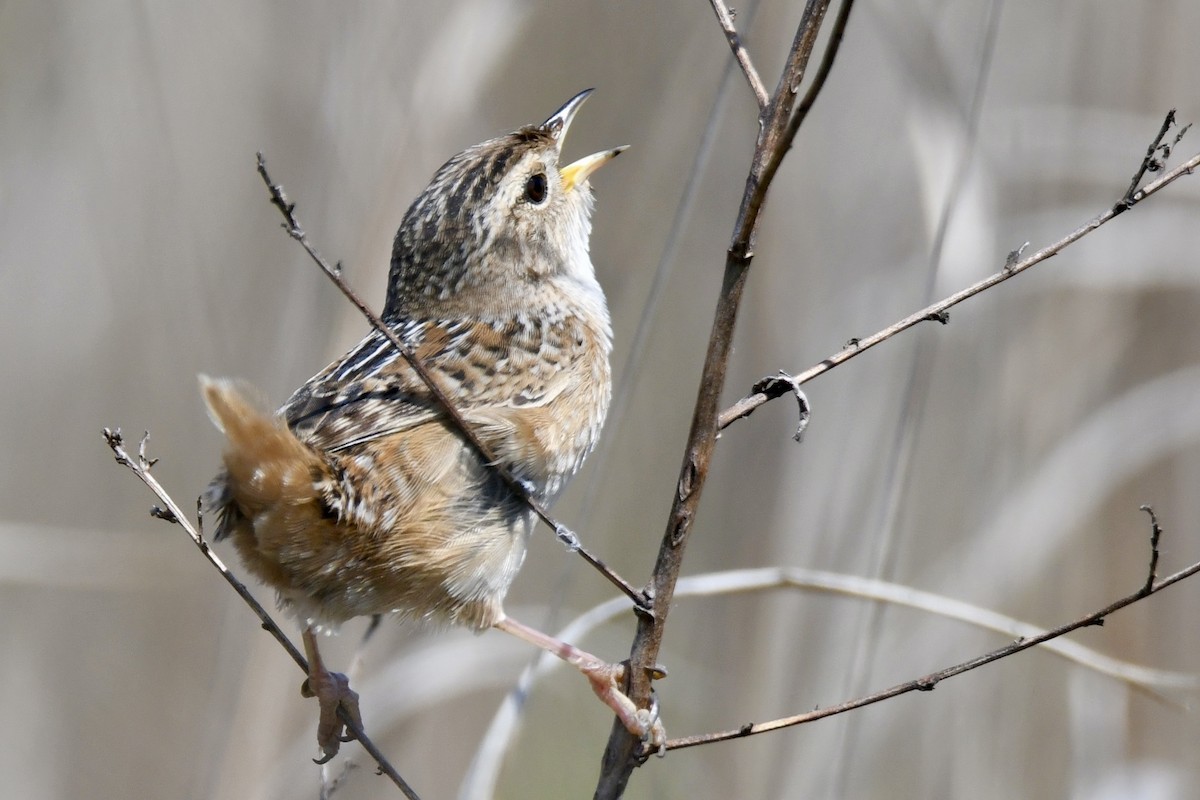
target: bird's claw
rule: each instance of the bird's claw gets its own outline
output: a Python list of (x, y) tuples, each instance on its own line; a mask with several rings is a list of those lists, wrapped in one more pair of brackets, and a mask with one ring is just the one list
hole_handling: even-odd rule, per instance
[(352, 741), (356, 738), (338, 713), (340, 708), (344, 708), (354, 728), (362, 729), (357, 693), (350, 688), (348, 679), (343, 673), (321, 672), (306, 679), (300, 688), (303, 697), (317, 697), (320, 708), (317, 736), (318, 744), (322, 748), (323, 758), (313, 760), (318, 764), (326, 763), (338, 754), (341, 743)]
[(650, 707), (646, 709), (639, 709), (637, 713), (638, 720), (643, 725), (643, 732), (640, 738), (643, 751), (646, 755), (653, 754), (660, 758), (665, 757), (666, 753), (666, 731), (659, 715), (659, 707), (656, 696), (652, 691)]
[(665, 755), (666, 730), (660, 718), (657, 700), (652, 691), (650, 708), (640, 710), (625, 693), (623, 688), (626, 668), (625, 663), (615, 664), (595, 664), (584, 670), (597, 696), (613, 710), (627, 730), (641, 741), (645, 751)]

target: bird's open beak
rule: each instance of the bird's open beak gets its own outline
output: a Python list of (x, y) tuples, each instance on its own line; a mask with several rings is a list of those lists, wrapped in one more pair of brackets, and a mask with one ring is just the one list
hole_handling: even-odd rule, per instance
[[(622, 146), (584, 157), (560, 169), (564, 190), (570, 191), (586, 182), (589, 176), (601, 166), (629, 147)], [(595, 89), (586, 89), (573, 97), (543, 123), (541, 127), (553, 136), (561, 149), (571, 122), (584, 102)]]
[(614, 158), (628, 148), (627, 144), (619, 147), (590, 155), (576, 161), (560, 169), (564, 190), (570, 191), (584, 183), (592, 173), (605, 163)]

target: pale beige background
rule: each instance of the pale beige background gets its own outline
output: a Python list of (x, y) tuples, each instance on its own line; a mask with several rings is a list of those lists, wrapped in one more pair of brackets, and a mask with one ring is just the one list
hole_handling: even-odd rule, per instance
[[(545, 116), (579, 88), (599, 87), (571, 132), (570, 155), (628, 142), (634, 148), (598, 176), (593, 254), (615, 316), (617, 368), (630, 397), (594, 459), (555, 511), (631, 580), (645, 580), (668, 509), (729, 232), (755, 131), (753, 101), (739, 77), (720, 108), (716, 139), (643, 349), (629, 347), (730, 55), (705, 2), (129, 3), (77, 1), (0, 4), (0, 289), (3, 461), (0, 465), (0, 795), (16, 798), (260, 798), (319, 796), (312, 744), (315, 709), (297, 695), (300, 675), (180, 532), (147, 516), (150, 495), (111, 459), (98, 434), (105, 424), (152, 431), (158, 476), (187, 507), (214, 469), (220, 443), (197, 398), (196, 372), (248, 377), (277, 401), (358, 338), (366, 326), (282, 233), (252, 165), (261, 147), (318, 244), (378, 306), (392, 233), (407, 204), (456, 149)], [(782, 564), (885, 577), (1050, 626), (1136, 588), (1146, 561), (1144, 502), (1154, 504), (1166, 528), (1164, 571), (1200, 558), (1200, 227), (1200, 179), (1187, 179), (1043, 266), (953, 311), (949, 327), (925, 325), (809, 385), (814, 420), (803, 446), (790, 441), (795, 406), (782, 400), (725, 433), (697, 523), (686, 572)], [(1193, 1), (859, 0), (837, 68), (772, 193), (739, 331), (728, 401), (777, 368), (801, 369), (920, 306), (928, 289), (943, 295), (992, 271), (1022, 242), (1045, 245), (1119, 198), (1168, 107), (1196, 120), (1200, 6)], [(1188, 798), (1199, 792), (1196, 715), (1036, 651), (882, 706), (769, 737), (677, 753), (636, 773), (630, 798)], [(921, 674), (1001, 644), (1002, 637), (928, 615), (809, 594), (780, 592), (767, 597), (679, 601), (670, 623), (660, 695), (669, 732), (682, 735), (809, 709)], [(425, 798), (453, 797), (496, 706), (530, 654), (501, 635), (427, 634), (389, 624), (366, 650), (359, 679), (369, 729)], [(534, 688), (498, 797), (589, 797), (610, 720), (579, 678), (560, 672)], [(1113, 656), (1161, 668), (1200, 672), (1199, 582), (1193, 580), (1073, 638)], [(541, 531), (509, 605), (530, 621), (553, 626), (611, 595), (610, 588)], [(935, 278), (930, 248), (961, 157), (991, 14), (999, 13), (977, 137)], [(771, 81), (799, 17), (798, 2), (768, 1), (759, 9), (746, 38)], [(352, 774), (338, 798), (392, 797), (395, 793), (366, 766)], [(627, 653), (632, 616), (584, 641), (614, 659)], [(345, 665), (361, 627), (352, 625), (329, 652)], [(1193, 133), (1175, 161), (1200, 148)]]

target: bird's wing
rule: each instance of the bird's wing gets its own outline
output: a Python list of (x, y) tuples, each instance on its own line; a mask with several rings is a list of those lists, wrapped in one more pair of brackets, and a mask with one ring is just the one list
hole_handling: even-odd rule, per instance
[[(401, 323), (395, 330), (468, 421), (495, 423), (495, 417), (543, 407), (567, 387), (565, 352), (549, 344), (542, 324), (517, 318), (503, 321), (424, 320)], [(279, 413), (300, 439), (320, 450), (337, 451), (407, 430), (446, 415), (423, 381), (389, 341), (374, 330), (353, 349), (307, 382), (284, 405)]]

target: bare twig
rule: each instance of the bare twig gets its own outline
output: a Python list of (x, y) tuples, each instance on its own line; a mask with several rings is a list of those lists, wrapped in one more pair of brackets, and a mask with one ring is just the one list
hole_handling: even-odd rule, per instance
[(289, 201), (281, 185), (274, 183), (268, 172), (263, 154), (259, 152), (257, 156), (257, 169), (269, 191), (271, 202), (284, 217), (283, 229), (303, 247), (313, 261), (353, 304), (372, 326), (392, 344), (428, 388), (438, 404), (454, 426), (514, 493), (527, 504), (569, 549), (577, 552), (620, 590), (633, 600), (639, 609), (648, 610), (648, 605), (641, 594), (599, 558), (583, 547), (575, 533), (551, 517), (543, 506), (532, 496), (529, 486), (519, 480), (496, 459), (491, 451), (457, 409), (441, 387), (420, 361), (381, 318), (370, 309), (345, 281), (341, 274), (341, 264), (331, 265), (312, 245), (294, 213), (295, 204)]
[[(640, 615), (628, 669), (629, 696), (638, 707), (648, 708), (651, 700), (651, 682), (657, 668), (657, 658), (689, 534), (709, 470), (718, 432), (717, 419), (739, 305), (748, 275), (761, 207), (777, 168), (792, 139), (787, 133), (795, 99), (830, 0), (808, 0), (777, 88), (760, 115), (760, 131), (726, 259), (724, 276), (700, 381), (700, 386), (673, 504), (650, 583), (644, 593), (654, 604), (655, 615)], [(620, 797), (634, 768), (648, 755), (641, 743), (615, 722), (605, 751), (595, 797), (601, 799)]]
[[(211, 548), (180, 508), (153, 475), (151, 469), (157, 460), (148, 458), (146, 452), (149, 436), (148, 431), (141, 439), (137, 457), (131, 457), (126, 450), (120, 429), (104, 428), (103, 434), (118, 463), (130, 469), (154, 494), (163, 505), (152, 507), (152, 515), (180, 525), (205, 557), (258, 617), (264, 630), (272, 635), (307, 676), (308, 672), (307, 660), (266, 610), (253, 596), (242, 582), (238, 580)], [(340, 705), (338, 709), (339, 718), (377, 764), (379, 774), (388, 776), (409, 800), (419, 800), (418, 795), (404, 780), (362, 729)]]
[(1159, 132), (1147, 149), (1146, 155), (1134, 176), (1126, 193), (1120, 205), (1124, 209), (1132, 205), (1132, 199), (1140, 183), (1147, 171), (1158, 171), (1152, 167), (1158, 163), (1156, 155), (1161, 145), (1163, 139), (1175, 121), (1176, 109), (1171, 109), (1165, 117)]
[(1151, 522), (1151, 536), (1150, 541), (1151, 555), (1146, 582), (1143, 588), (1143, 594), (1150, 594), (1153, 590), (1156, 578), (1159, 558), (1159, 544), (1162, 532), (1154, 510), (1148, 505), (1143, 505), (1139, 508), (1149, 514)]
[(722, 0), (710, 0), (711, 4), (735, 58), (747, 80), (755, 96), (760, 112), (765, 109), (769, 101), (765, 86), (753, 64), (747, 51), (742, 43), (734, 22), (734, 15)]
[[(1116, 204), (1112, 208), (1053, 243), (1014, 264), (1007, 264), (999, 271), (979, 282), (912, 314), (880, 331), (866, 338), (852, 340), (852, 345), (824, 359), (820, 363), (792, 376), (796, 385), (802, 385), (920, 322), (934, 319), (945, 321), (942, 317), (950, 308), (1048, 259), (1106, 223), (1125, 210), (1148, 198), (1184, 175), (1190, 175), (1200, 164), (1200, 154), (1196, 156)], [(789, 392), (791, 386), (787, 383), (778, 381), (770, 384), (768, 392), (755, 390), (720, 413), (719, 426), (722, 430), (739, 419), (748, 416), (765, 403)]]
[(1200, 561), (1162, 580), (1142, 588), (1099, 610), (1036, 636), (1019, 638), (1008, 645), (970, 660), (863, 697), (823, 709), (761, 723), (747, 723), (736, 729), (669, 740), (666, 746), (669, 750), (746, 737), (810, 722), (843, 713), (914, 691), (932, 691), (939, 682), (1062, 636), (1083, 627), (1103, 625), (1109, 615), (1167, 587), (1200, 572)]
[(808, 90), (793, 114), (788, 129), (787, 140), (789, 148), (803, 122), (822, 90), (838, 53), (855, 0), (843, 0), (830, 31), (830, 36), (820, 63)]

